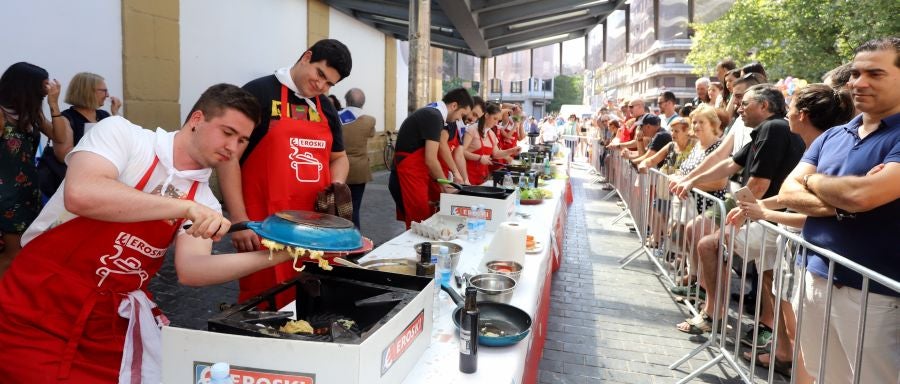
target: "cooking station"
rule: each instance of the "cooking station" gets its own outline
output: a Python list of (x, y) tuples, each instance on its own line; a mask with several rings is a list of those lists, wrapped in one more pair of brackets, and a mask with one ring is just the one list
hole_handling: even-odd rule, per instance
[[(317, 263), (307, 262), (303, 274), (248, 301), (229, 308), (209, 320), (207, 331), (168, 327), (163, 328), (163, 383), (207, 383), (212, 362), (230, 362), (232, 376), (240, 383), (443, 383), (532, 383), (537, 381), (537, 368), (545, 341), (551, 277), (561, 257), (563, 232), (567, 204), (571, 202), (566, 180), (549, 180), (545, 186), (554, 196), (538, 205), (521, 206), (513, 217), (541, 246), (539, 250), (526, 254), (516, 287), (508, 303), (526, 313), (532, 320), (530, 332), (520, 342), (504, 347), (479, 347), (477, 371), (471, 374), (460, 373), (458, 331), (451, 318), (456, 306), (446, 293), (440, 293), (438, 307), (434, 309), (434, 282), (430, 278), (337, 266), (330, 271), (320, 270)], [(375, 249), (358, 261), (363, 264), (392, 259), (418, 260), (414, 245), (431, 239), (407, 231)], [(496, 233), (489, 229), (483, 238), (472, 241), (462, 238), (451, 240), (462, 247), (456, 272), (474, 275), (487, 272), (483, 258)], [(288, 334), (278, 329), (292, 319), (306, 319), (313, 328), (313, 334)], [(298, 300), (282, 308), (273, 308), (278, 293), (294, 291)]]

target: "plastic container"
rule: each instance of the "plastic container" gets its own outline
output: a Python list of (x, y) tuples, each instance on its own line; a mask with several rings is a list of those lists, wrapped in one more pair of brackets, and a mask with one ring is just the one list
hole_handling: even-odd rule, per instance
[(468, 241), (473, 242), (478, 239), (478, 220), (476, 216), (476, 207), (472, 207), (469, 212), (466, 218), (467, 238)]
[(436, 274), (439, 278), (439, 285), (449, 285), (451, 276), (453, 273), (453, 269), (451, 259), (449, 252), (449, 248), (446, 246), (438, 246), (439, 251), (438, 252), (437, 271)]

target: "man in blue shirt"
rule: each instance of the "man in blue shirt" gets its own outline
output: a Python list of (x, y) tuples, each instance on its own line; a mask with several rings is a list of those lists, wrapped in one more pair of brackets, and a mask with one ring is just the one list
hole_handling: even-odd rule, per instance
[[(803, 237), (811, 243), (834, 252), (897, 283), (900, 277), (900, 253), (896, 238), (900, 232), (900, 103), (900, 38), (894, 37), (869, 41), (858, 48), (852, 64), (850, 86), (855, 107), (862, 113), (845, 125), (832, 128), (816, 139), (781, 188), (778, 200), (782, 205), (809, 216), (803, 230)], [(828, 332), (828, 346), (824, 372), (830, 382), (852, 382), (854, 367), (860, 310), (866, 310), (866, 318), (860, 382), (884, 383), (897, 381), (900, 368), (900, 291), (870, 281), (867, 308), (860, 308), (862, 281), (860, 274), (835, 263), (833, 288), (829, 293), (827, 279), (830, 259), (811, 250), (807, 254), (806, 292), (794, 305), (800, 304), (804, 313), (800, 341), (807, 370), (817, 378), (822, 350), (820, 341), (823, 330)], [(826, 298), (832, 296), (830, 322), (825, 329)]]

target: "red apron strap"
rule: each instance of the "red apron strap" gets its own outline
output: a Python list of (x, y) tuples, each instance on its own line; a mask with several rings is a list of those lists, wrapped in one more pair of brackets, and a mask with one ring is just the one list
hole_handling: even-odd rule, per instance
[(281, 105), (281, 119), (290, 119), (289, 111), (288, 92), (288, 88), (282, 84), (281, 89), (281, 99), (280, 97)]
[(154, 156), (154, 160), (151, 165), (147, 170), (138, 183), (135, 187), (135, 189), (142, 191), (148, 182), (159, 161), (158, 156)]

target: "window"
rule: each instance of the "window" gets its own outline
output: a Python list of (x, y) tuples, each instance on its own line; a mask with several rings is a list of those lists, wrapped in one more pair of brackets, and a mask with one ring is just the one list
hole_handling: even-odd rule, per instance
[(672, 88), (676, 86), (676, 81), (675, 77), (665, 77), (661, 80), (663, 81), (663, 86), (667, 88)]
[(510, 92), (518, 94), (522, 93), (522, 81), (514, 81), (510, 83), (511, 87), (511, 88)]
[(490, 93), (501, 93), (501, 85), (502, 83), (500, 79), (491, 79), (490, 86)]

